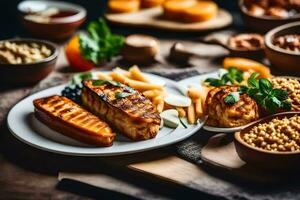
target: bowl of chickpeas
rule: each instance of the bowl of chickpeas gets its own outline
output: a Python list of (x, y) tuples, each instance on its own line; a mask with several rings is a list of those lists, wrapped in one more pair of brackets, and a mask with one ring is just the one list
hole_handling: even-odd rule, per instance
[(291, 170), (296, 166), (300, 166), (300, 112), (288, 112), (275, 114), (254, 122), (239, 132), (236, 132), (234, 136), (234, 142), (238, 156), (247, 163), (262, 168), (280, 170), (287, 169)]
[(32, 84), (37, 82), (43, 79), (47, 76), (54, 70), (58, 55), (58, 51), (55, 44), (47, 41), (42, 40), (30, 39), (12, 39), (8, 40), (4, 40), (0, 41), (0, 82), (14, 84)]

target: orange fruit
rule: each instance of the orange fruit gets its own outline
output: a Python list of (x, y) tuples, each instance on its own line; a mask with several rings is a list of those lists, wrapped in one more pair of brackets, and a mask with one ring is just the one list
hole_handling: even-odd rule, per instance
[(225, 58), (223, 62), (223, 66), (226, 70), (227, 69), (230, 67), (234, 67), (242, 71), (248, 71), (257, 72), (259, 73), (261, 78), (268, 78), (272, 77), (270, 70), (268, 67), (256, 61), (249, 59), (237, 57), (227, 57), (229, 58)]
[(109, 0), (108, 2), (108, 6), (109, 12), (114, 13), (126, 13), (135, 12), (139, 10), (140, 5), (140, 1), (138, 0)]
[(70, 66), (77, 70), (81, 71), (85, 71), (90, 70), (94, 67), (94, 64), (91, 62), (83, 58), (80, 51), (80, 47), (79, 40), (78, 36), (73, 36), (65, 47), (65, 54)]

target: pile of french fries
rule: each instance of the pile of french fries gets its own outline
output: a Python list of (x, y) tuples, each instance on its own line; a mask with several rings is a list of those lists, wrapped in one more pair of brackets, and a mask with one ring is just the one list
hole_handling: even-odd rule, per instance
[(129, 86), (140, 92), (145, 96), (150, 99), (159, 113), (163, 112), (164, 110), (171, 109), (175, 109), (179, 112), (179, 117), (183, 118), (187, 117), (188, 124), (193, 124), (197, 123), (197, 119), (204, 115), (203, 110), (203, 95), (199, 89), (195, 88), (188, 88), (188, 97), (192, 99), (192, 104), (188, 107), (175, 107), (164, 102), (164, 98), (166, 95), (166, 89), (164, 86), (152, 83), (149, 81), (137, 66), (132, 66), (128, 71), (118, 68), (114, 70), (109, 74), (99, 72), (97, 75), (99, 79), (108, 80), (114, 80)]

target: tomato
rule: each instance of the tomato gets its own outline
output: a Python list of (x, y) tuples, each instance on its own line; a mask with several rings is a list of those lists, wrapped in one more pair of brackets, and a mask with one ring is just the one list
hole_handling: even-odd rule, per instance
[(91, 70), (94, 66), (94, 64), (90, 61), (86, 60), (81, 54), (80, 49), (79, 40), (78, 36), (73, 36), (65, 47), (65, 54), (70, 65), (70, 66), (79, 71), (86, 71)]

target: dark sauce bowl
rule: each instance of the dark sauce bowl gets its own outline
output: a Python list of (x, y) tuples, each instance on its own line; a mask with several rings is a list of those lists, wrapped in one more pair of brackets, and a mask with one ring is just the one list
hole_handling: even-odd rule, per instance
[[(34, 36), (42, 38), (47, 39), (58, 41), (66, 40), (78, 29), (81, 24), (83, 24), (86, 18), (86, 10), (82, 7), (78, 5), (60, 1), (56, 1), (26, 0), (18, 3), (18, 10), (20, 17), (21, 22), (27, 31)], [(40, 20), (33, 20), (28, 18), (28, 15), (45, 10), (49, 8), (56, 8), (59, 12), (54, 15), (49, 17), (50, 20), (46, 21)]]
[(27, 85), (35, 83), (45, 78), (54, 70), (58, 55), (58, 51), (56, 46), (52, 43), (43, 40), (27, 39), (12, 39), (8, 40), (4, 40), (0, 41), (0, 42), (4, 42), (9, 41), (7, 42), (22, 43), (33, 43), (42, 44), (46, 46), (47, 48), (51, 50), (51, 55), (48, 57), (37, 62), (32, 63), (28, 64), (8, 64), (0, 63), (0, 82), (5, 84), (10, 83), (8, 84), (18, 85), (25, 84)]

